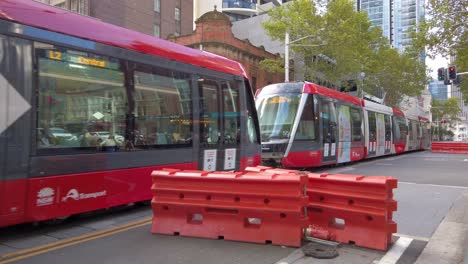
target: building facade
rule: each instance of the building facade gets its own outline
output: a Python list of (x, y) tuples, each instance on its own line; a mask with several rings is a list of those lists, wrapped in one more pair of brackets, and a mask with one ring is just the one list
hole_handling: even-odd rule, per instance
[(102, 20), (102, 21), (164, 39), (175, 36), (191, 34), (193, 30), (193, 0), (176, 0), (172, 1), (152, 0), (140, 0), (136, 1), (132, 0), (41, 0), (41, 2), (70, 10), (75, 12)]
[(457, 141), (468, 141), (468, 101), (463, 100), (463, 94), (460, 90), (459, 86), (455, 85), (451, 85), (451, 89), (450, 93), (451, 97), (458, 98), (459, 100), (459, 106), (461, 111), (459, 112), (458, 119), (460, 119), (455, 122), (454, 128), (452, 130), (454, 133), (454, 140)]
[[(389, 39), (391, 45), (396, 48), (402, 53), (410, 40), (408, 33), (408, 29), (413, 26), (418, 26), (424, 19), (425, 14), (424, 7), (424, 0), (356, 0), (356, 9), (363, 12), (367, 12), (369, 18), (374, 25), (382, 27), (383, 35)], [(424, 59), (424, 55), (422, 54), (420, 59)]]
[(212, 11), (215, 6), (221, 12), (225, 14), (230, 18), (231, 22), (238, 21), (252, 17), (266, 12), (273, 7), (281, 5), (284, 3), (291, 1), (292, 0), (194, 0), (194, 11), (193, 16), (195, 20), (197, 19), (207, 12)]
[(368, 13), (369, 20), (371, 21), (373, 25), (382, 27), (383, 35), (389, 39), (392, 44), (394, 39), (393, 30), (393, 0), (357, 0), (356, 2), (357, 10)]
[(448, 91), (447, 86), (446, 84), (445, 86), (443, 81), (439, 81), (435, 80), (430, 82), (429, 81), (428, 88), (432, 96), (432, 98), (441, 102), (445, 102), (448, 98)]
[(259, 67), (260, 60), (271, 59), (275, 60), (281, 57), (277, 54), (273, 54), (267, 51), (262, 47), (255, 46), (247, 40), (242, 40), (235, 37), (231, 29), (232, 25), (229, 17), (223, 13), (219, 12), (216, 9), (203, 15), (196, 21), (197, 27), (193, 34), (185, 36), (175, 37), (168, 39), (186, 46), (211, 52), (239, 62), (243, 65), (251, 81), (252, 86), (254, 90), (258, 89), (271, 83), (275, 83), (283, 81), (283, 74), (271, 73), (264, 70)]

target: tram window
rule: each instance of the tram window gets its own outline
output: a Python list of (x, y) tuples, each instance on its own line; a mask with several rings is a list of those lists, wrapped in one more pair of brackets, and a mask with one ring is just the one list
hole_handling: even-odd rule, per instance
[(386, 115), (384, 116), (385, 120), (385, 139), (386, 141), (390, 141), (391, 139), (391, 119), (389, 115)]
[(308, 95), (308, 98), (304, 107), (301, 118), (298, 124), (298, 126), (295, 137), (296, 140), (315, 140), (316, 138), (315, 123), (316, 122), (314, 110), (315, 106), (314, 105), (313, 95)]
[(249, 82), (245, 81), (244, 88), (246, 92), (247, 115), (247, 124), (248, 138), (250, 143), (260, 144), (259, 133), (258, 134), (259, 129), (258, 124), (259, 124), (257, 114), (256, 116), (255, 102), (253, 96), (253, 95), (250, 91)]
[(334, 106), (333, 102), (328, 102), (324, 100), (322, 102), (322, 107), (321, 114), (323, 126), (323, 132), (324, 142), (327, 143), (332, 143), (336, 142), (335, 136), (337, 127), (336, 118), (335, 106)]
[(408, 130), (409, 136), (409, 140), (413, 140), (414, 132), (415, 132), (414, 125), (414, 121), (410, 120), (409, 121), (409, 132)]
[(355, 108), (350, 108), (350, 113), (352, 124), (352, 141), (361, 141), (362, 137), (362, 125), (361, 112), (359, 109)]
[(374, 112), (369, 111), (368, 114), (369, 133), (369, 141), (376, 141), (377, 137), (376, 132), (376, 113)]
[(258, 111), (262, 141), (266, 141), (274, 139), (289, 139), (301, 96), (300, 94), (290, 94), (286, 93), (279, 95), (267, 95), (256, 101)]
[(394, 142), (395, 142), (399, 141), (401, 137), (400, 134), (400, 129), (398, 125), (397, 117), (395, 116), (394, 115), (392, 119), (393, 123), (393, 138)]
[(216, 81), (204, 79), (199, 79), (198, 83), (200, 91), (200, 99), (201, 107), (200, 120), (201, 124), (200, 127), (201, 131), (200, 136), (200, 141), (205, 144), (210, 145), (216, 145), (220, 140), (221, 135), (220, 129), (219, 118), (219, 104), (218, 85)]
[(400, 139), (405, 141), (408, 133), (408, 128), (405, 121), (404, 117), (397, 116), (397, 120), (400, 132)]
[(135, 119), (132, 140), (135, 148), (148, 148), (191, 144), (192, 118), (192, 110), (191, 79), (189, 74), (152, 66), (138, 65), (137, 69), (134, 73), (135, 92), (133, 94)]
[(110, 57), (100, 56), (93, 54), (66, 49), (51, 45), (35, 42), (35, 49), (38, 65), (38, 93), (37, 116), (37, 144), (38, 154), (54, 154), (80, 150), (97, 151), (115, 151), (122, 150), (125, 132), (127, 107), (127, 98), (124, 83), (124, 75), (120, 67), (119, 60)]
[(222, 82), (221, 86), (223, 95), (224, 115), (223, 114), (224, 122), (224, 144), (236, 144), (240, 143), (240, 114), (239, 93), (238, 82), (232, 81), (230, 82)]

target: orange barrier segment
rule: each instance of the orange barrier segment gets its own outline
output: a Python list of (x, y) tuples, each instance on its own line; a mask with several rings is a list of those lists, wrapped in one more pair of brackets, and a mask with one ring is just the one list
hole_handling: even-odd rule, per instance
[(152, 233), (159, 234), (177, 235), (251, 242), (258, 243), (266, 243), (270, 242), (273, 244), (300, 247), (304, 228), (307, 224), (307, 217), (305, 210), (308, 203), (305, 190), (308, 179), (305, 174), (289, 173), (283, 174), (259, 171), (239, 172), (217, 172), (166, 170), (152, 172), (153, 183), (152, 188), (153, 195), (152, 203), (153, 215)]
[(468, 154), (468, 142), (432, 142), (431, 147), (431, 152), (436, 153), (443, 153), (462, 154)]
[(397, 210), (397, 204), (393, 197), (393, 189), (397, 187), (397, 180), (391, 177), (379, 176), (368, 176), (346, 175), (314, 174), (310, 173), (307, 191), (309, 198), (308, 214), (310, 227), (309, 233), (320, 238), (345, 243), (349, 243), (364, 247), (381, 250), (386, 250), (392, 239), (392, 234), (397, 231), (397, 224), (392, 220), (393, 212)]

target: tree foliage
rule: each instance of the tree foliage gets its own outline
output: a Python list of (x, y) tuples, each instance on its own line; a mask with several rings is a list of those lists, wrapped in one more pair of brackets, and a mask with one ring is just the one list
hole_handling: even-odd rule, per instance
[[(418, 28), (411, 31), (411, 35), (413, 39), (413, 44), (417, 49), (426, 48), (427, 54), (431, 57), (441, 55), (445, 57), (452, 56), (456, 56), (455, 63), (459, 72), (468, 72), (468, 33), (467, 29), (468, 21), (468, 1), (464, 0), (426, 0), (426, 13), (427, 11), (426, 21), (420, 24)], [(468, 100), (468, 81), (462, 81), (460, 87), (465, 99)], [(468, 75), (464, 77), (468, 80)]]
[(417, 42), (420, 47), (427, 47), (428, 55), (432, 55), (439, 54), (447, 56), (448, 55), (455, 55), (458, 48), (463, 48), (467, 42), (468, 5), (468, 1), (464, 0), (426, 0), (426, 21), (420, 24), (416, 33), (418, 35)]
[(269, 11), (270, 20), (263, 24), (267, 34), (273, 38), (284, 42), (286, 30), (288, 31), (291, 39), (290, 52), (303, 57), (305, 64), (305, 76), (306, 80), (317, 82), (326, 80), (338, 87), (352, 79), (365, 91), (372, 94), (377, 90), (383, 90), (388, 105), (397, 106), (404, 95), (411, 96), (419, 95), (426, 85), (426, 75), (425, 66), (417, 60), (413, 54), (400, 54), (396, 49), (391, 48), (379, 27), (373, 27), (366, 13), (356, 12), (352, 0), (334, 0), (329, 3), (325, 12), (320, 12), (315, 1), (305, 0), (295, 0)]
[(431, 109), (433, 121), (435, 122), (437, 121), (441, 121), (442, 119), (447, 120), (448, 120), (450, 124), (451, 122), (459, 120), (458, 115), (459, 114), (461, 110), (459, 104), (459, 98), (451, 97), (453, 98), (449, 98), (446, 102), (441, 102), (437, 100), (433, 100), (432, 103), (432, 109)]

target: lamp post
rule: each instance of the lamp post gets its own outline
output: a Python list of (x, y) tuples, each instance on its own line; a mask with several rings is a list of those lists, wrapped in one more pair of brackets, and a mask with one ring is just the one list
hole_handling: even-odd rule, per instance
[(312, 37), (318, 37), (315, 35), (310, 35), (302, 37), (292, 41), (290, 41), (289, 32), (287, 31), (286, 30), (285, 37), (285, 82), (289, 82), (289, 47), (292, 46), (302, 46), (315, 47), (322, 46), (327, 44), (326, 42), (319, 44), (312, 44), (290, 45), (301, 40)]

